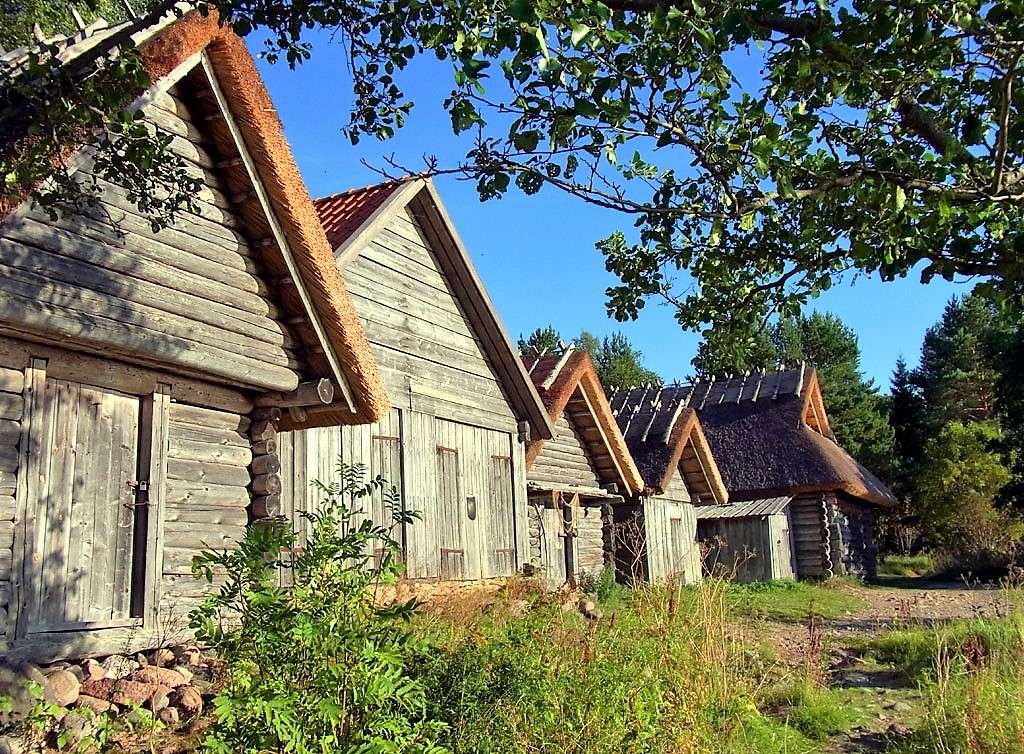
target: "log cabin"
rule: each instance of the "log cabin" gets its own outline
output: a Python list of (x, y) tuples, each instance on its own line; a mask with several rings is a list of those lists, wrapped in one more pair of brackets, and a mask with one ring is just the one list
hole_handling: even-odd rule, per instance
[(619, 577), (627, 582), (676, 580), (692, 584), (702, 576), (701, 558), (697, 540), (695, 506), (726, 504), (728, 493), (697, 414), (679, 397), (654, 385), (637, 388), (612, 390), (609, 399), (614, 415), (644, 481), (644, 491), (627, 506), (615, 508), (616, 561)]
[[(733, 503), (788, 498), (781, 511), (787, 515), (793, 573), (800, 578), (825, 578), (835, 575), (874, 576), (876, 553), (874, 531), (876, 514), (896, 502), (885, 484), (842, 449), (835, 441), (815, 369), (803, 365), (797, 368), (758, 372), (730, 379), (709, 380), (663, 390), (664, 400), (680, 399), (698, 413)], [(716, 529), (729, 528), (732, 547), (764, 553), (762, 542), (775, 542), (780, 531), (747, 535), (740, 527), (748, 527), (750, 516), (723, 516), (721, 511), (713, 512), (715, 524), (698, 525), (710, 538)], [(769, 515), (756, 515), (760, 527), (773, 526)], [(751, 564), (765, 577), (776, 567)], [(722, 563), (722, 553), (714, 552), (712, 556)]]
[(365, 426), (329, 426), (285, 433), (281, 437), (285, 510), (297, 521), (318, 503), (318, 492), (308, 484), (314, 479), (329, 484), (339, 479), (339, 463), (363, 467), (371, 478), (382, 477), (394, 488), (394, 500), (378, 492), (361, 512), (382, 526), (390, 523), (389, 507), (400, 507), (421, 517), (393, 534), (403, 543), (405, 574), (409, 580), (469, 581), (508, 577), (521, 569), (527, 558), (526, 442), (550, 438), (554, 432), (546, 410), (512, 344), (431, 181), (417, 177), (349, 191), (315, 200), (335, 257), (364, 326), (390, 398), (390, 410), (381, 420)]
[[(281, 484), (276, 436), (278, 426), (293, 429), (312, 423), (365, 424), (386, 415), (388, 399), (366, 338), (270, 99), (243, 41), (208, 17), (192, 13), (166, 19), (134, 35), (152, 84), (131, 106), (149, 125), (170, 136), (172, 149), (202, 183), (194, 208), (180, 213), (171, 225), (156, 232), (124, 190), (97, 177), (89, 147), (73, 150), (66, 163), (77, 180), (99, 182), (99, 204), (74, 215), (52, 218), (23, 193), (0, 204), (0, 629), (7, 658), (47, 659), (136, 651), (177, 639), (188, 628), (184, 614), (211, 587), (190, 575), (191, 558), (203, 549), (227, 546), (241, 538), (249, 521), (279, 513)], [(102, 44), (126, 27), (99, 24), (57, 44), (65, 60)], [(17, 56), (7, 54), (4, 65), (18, 66)]]
[(598, 576), (605, 567), (614, 568), (614, 509), (636, 498), (644, 489), (643, 481), (616, 422), (589, 353), (570, 346), (558, 353), (539, 357), (527, 356), (523, 360), (555, 427), (552, 439), (534, 439), (527, 445), (526, 467), (529, 502), (530, 559), (550, 584), (575, 586)]

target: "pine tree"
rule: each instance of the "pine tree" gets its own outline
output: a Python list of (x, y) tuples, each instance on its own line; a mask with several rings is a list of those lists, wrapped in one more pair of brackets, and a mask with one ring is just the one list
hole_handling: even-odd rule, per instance
[(620, 332), (615, 332), (599, 341), (597, 337), (584, 330), (576, 340), (577, 347), (589, 352), (604, 389), (627, 388), (650, 383), (661, 384), (663, 380), (657, 373), (644, 367), (642, 363), (642, 353), (634, 347), (626, 335)]
[(790, 364), (805, 362), (816, 368), (827, 412), (838, 443), (867, 467), (886, 480), (892, 479), (895, 472), (893, 461), (893, 429), (889, 425), (885, 399), (878, 392), (873, 380), (865, 379), (860, 369), (860, 350), (856, 334), (835, 315), (815, 312), (810, 315), (785, 319), (777, 324), (772, 333), (773, 340), (783, 362)]
[(549, 325), (543, 328), (536, 328), (530, 335), (525, 337), (521, 335), (518, 339), (518, 346), (520, 353), (524, 356), (537, 356), (550, 355), (558, 352), (561, 336), (555, 328)]
[(969, 295), (963, 298), (954, 297), (947, 305), (939, 322), (927, 331), (923, 342), (920, 364), (913, 377), (920, 387), (925, 406), (925, 423), (930, 434), (935, 434), (951, 421), (984, 421), (995, 417), (998, 374), (996, 354), (999, 342), (1005, 333), (1007, 324), (991, 301), (979, 296)]
[(905, 495), (909, 487), (911, 477), (920, 461), (925, 439), (924, 430), (924, 402), (919, 387), (914, 383), (913, 374), (901, 355), (897, 361), (890, 383), (889, 412), (889, 423), (893, 430), (896, 472), (894, 480), (899, 495)]
[(738, 335), (734, 331), (714, 330), (706, 332), (691, 363), (698, 379), (721, 378), (757, 371), (774, 369), (780, 363), (780, 355), (772, 339), (771, 328), (760, 327)]

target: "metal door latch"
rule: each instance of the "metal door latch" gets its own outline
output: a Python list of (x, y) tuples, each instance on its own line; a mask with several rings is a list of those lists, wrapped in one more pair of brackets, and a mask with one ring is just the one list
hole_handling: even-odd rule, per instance
[(146, 480), (133, 480), (128, 482), (128, 486), (134, 491), (134, 499), (133, 503), (126, 503), (125, 506), (131, 508), (141, 507), (149, 505), (149, 482)]

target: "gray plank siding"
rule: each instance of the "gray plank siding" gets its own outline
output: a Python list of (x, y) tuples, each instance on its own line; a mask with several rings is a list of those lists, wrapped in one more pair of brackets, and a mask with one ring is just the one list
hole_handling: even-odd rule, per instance
[(711, 573), (744, 582), (775, 580), (794, 577), (788, 514), (784, 512), (778, 514), (702, 520), (698, 521), (698, 537), (706, 551), (704, 558), (705, 569)]
[(644, 499), (644, 533), (646, 541), (647, 577), (653, 582), (669, 580), (679, 580), (685, 583), (694, 583), (701, 579), (701, 560), (696, 534), (696, 515), (692, 504), (658, 496)]
[(356, 308), (364, 323), (394, 405), (439, 416), (512, 429), (516, 420), (502, 388), (433, 251), (412, 216), (404, 209), (360, 253), (344, 265), (343, 273), (350, 282)]
[[(191, 161), (191, 169), (205, 184), (199, 215), (183, 215), (170, 228), (155, 233), (122, 191), (101, 183), (101, 205), (82, 215), (51, 221), (41, 209), (27, 205), (0, 226), (0, 323), (63, 344), (111, 353), (133, 360), (201, 373), (259, 388), (291, 390), (298, 381), (296, 350), (259, 274), (253, 253), (231, 218), (203, 138), (181, 103), (172, 113), (164, 99), (143, 113), (180, 134), (171, 149)], [(83, 157), (78, 173), (82, 180), (92, 180), (91, 167)]]

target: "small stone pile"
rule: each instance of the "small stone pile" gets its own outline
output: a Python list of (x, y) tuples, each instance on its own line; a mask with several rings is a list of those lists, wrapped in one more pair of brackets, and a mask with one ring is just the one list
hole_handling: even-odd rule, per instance
[[(45, 667), (24, 663), (16, 666), (0, 665), (0, 694), (12, 698), (12, 713), (5, 722), (10, 723), (27, 714), (39, 700), (29, 690), (28, 682), (41, 688), (44, 701), (67, 710), (60, 725), (72, 740), (87, 736), (93, 715), (76, 713), (80, 710), (90, 710), (94, 715), (152, 717), (171, 727), (199, 716), (204, 707), (204, 700), (215, 693), (213, 683), (215, 657), (195, 646), (181, 645), (133, 655), (113, 655), (100, 659), (87, 659), (77, 663), (57, 662)], [(0, 752), (17, 749), (0, 736)]]

